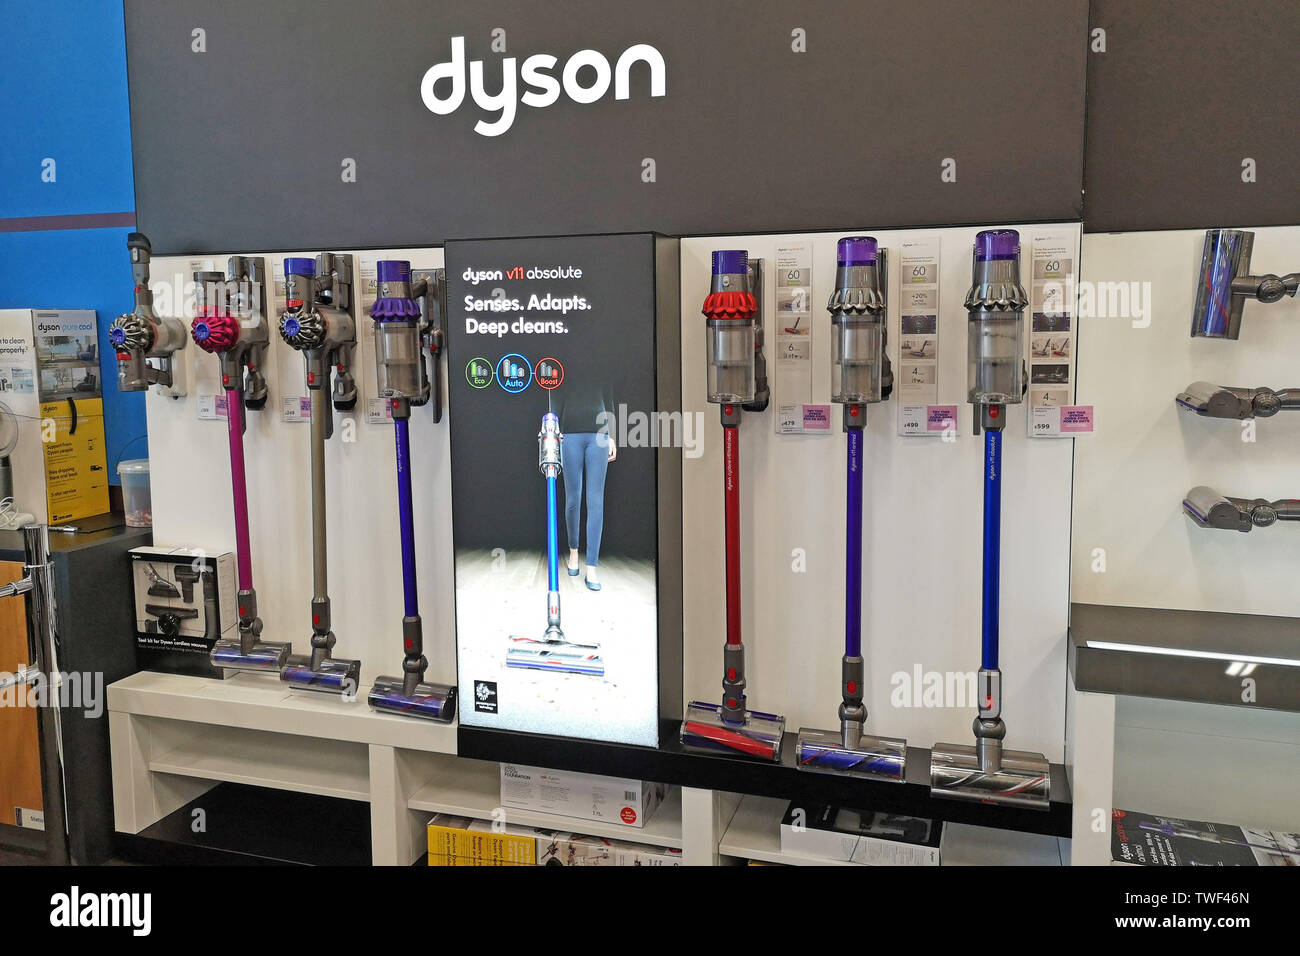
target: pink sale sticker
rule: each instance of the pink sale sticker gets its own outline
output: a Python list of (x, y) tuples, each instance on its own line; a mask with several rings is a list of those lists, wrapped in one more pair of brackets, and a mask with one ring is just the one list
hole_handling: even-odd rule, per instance
[(1091, 433), (1094, 429), (1094, 413), (1093, 406), (1062, 406), (1060, 410), (1060, 432), (1065, 433)]
[(927, 410), (927, 431), (943, 431), (957, 428), (958, 410), (957, 405), (928, 405)]
[(829, 405), (803, 405), (803, 428), (805, 432), (829, 431), (831, 415)]

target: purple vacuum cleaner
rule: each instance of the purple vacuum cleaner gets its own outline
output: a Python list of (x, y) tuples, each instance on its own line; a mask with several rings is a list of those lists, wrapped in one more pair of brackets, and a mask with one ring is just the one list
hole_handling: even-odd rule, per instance
[(864, 663), (861, 651), (863, 470), (862, 451), (867, 407), (886, 398), (892, 389), (892, 373), (885, 351), (887, 269), (884, 252), (872, 237), (853, 237), (839, 240), (836, 284), (827, 306), (833, 323), (832, 400), (843, 406), (843, 426), (847, 439), (846, 576), (845, 643), (841, 666), (841, 701), (838, 711), (840, 730), (800, 729), (795, 760), (799, 769), (902, 783), (905, 774), (906, 740), (862, 735), (868, 714), (863, 699)]
[[(442, 339), (443, 270), (414, 277), (408, 261), (384, 260), (377, 263), (377, 298), (369, 313), (374, 321), (379, 395), (387, 400), (394, 424), (401, 556), (404, 604), (402, 677), (378, 676), (366, 699), (374, 710), (446, 722), (456, 715), (456, 687), (423, 680), (429, 663), (423, 653), (422, 621), (419, 613), (409, 427), (411, 408), (427, 405), (432, 397), (434, 423), (442, 419), (439, 355)], [(434, 360), (432, 382), (424, 357), (425, 340), (429, 341)]]
[(280, 672), (292, 648), (289, 643), (262, 641), (263, 623), (258, 615), (257, 597), (253, 581), (243, 435), (246, 427), (245, 410), (262, 410), (267, 400), (267, 386), (263, 373), (269, 341), (268, 323), (265, 311), (265, 267), (263, 258), (230, 257), (225, 275), (218, 272), (195, 272), (197, 316), (191, 326), (191, 335), (197, 347), (218, 357), (226, 403), (236, 544), (239, 630), (235, 640), (216, 640), (209, 655), (213, 666), (240, 671)]
[[(352, 256), (322, 252), (315, 260), (308, 258), (285, 259), (286, 308), (279, 320), (279, 333), (288, 346), (304, 354), (307, 386), (311, 397), (311, 506), (313, 537), (313, 595), (311, 605), (312, 630), (310, 655), (291, 655), (280, 672), (281, 680), (296, 688), (354, 696), (359, 688), (360, 661), (331, 656), (337, 640), (331, 626), (331, 606), (328, 590), (326, 510), (325, 443), (333, 434), (332, 408), (350, 411), (357, 401), (357, 387), (352, 372), (356, 342)], [(325, 395), (333, 379), (332, 395)]]

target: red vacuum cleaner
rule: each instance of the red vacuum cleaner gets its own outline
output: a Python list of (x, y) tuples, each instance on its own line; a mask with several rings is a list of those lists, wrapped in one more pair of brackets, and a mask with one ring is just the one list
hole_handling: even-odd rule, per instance
[(720, 405), (724, 442), (724, 499), (726, 596), (727, 619), (721, 703), (690, 701), (679, 735), (683, 747), (713, 753), (729, 753), (775, 761), (779, 759), (785, 724), (784, 716), (750, 710), (747, 703), (741, 615), (740, 563), (739, 430), (743, 410), (762, 412), (770, 399), (762, 346), (762, 324), (754, 289), (761, 289), (760, 262), (750, 263), (746, 250), (713, 252), (711, 290), (702, 308), (708, 324), (708, 401)]

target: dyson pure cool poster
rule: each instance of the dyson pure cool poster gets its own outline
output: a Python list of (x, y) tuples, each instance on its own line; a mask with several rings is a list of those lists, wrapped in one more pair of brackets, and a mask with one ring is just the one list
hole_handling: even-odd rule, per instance
[(658, 744), (658, 610), (656, 443), (645, 423), (656, 409), (655, 236), (617, 236), (451, 242), (447, 246), (449, 371), (458, 662), (462, 725), (650, 745)]

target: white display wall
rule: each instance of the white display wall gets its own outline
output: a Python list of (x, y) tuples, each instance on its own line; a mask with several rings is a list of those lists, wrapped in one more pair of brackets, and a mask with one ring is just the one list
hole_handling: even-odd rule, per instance
[[(356, 411), (335, 414), (335, 433), (326, 446), (330, 593), (337, 656), (362, 659), (362, 689), (379, 673), (400, 674), (402, 598), (393, 426), (366, 422), (366, 402), (375, 392), (373, 323), (359, 306), (356, 369), (360, 395)], [(306, 653), (311, 635), (310, 421), (285, 422), (282, 418), (282, 398), (306, 394), (304, 359), (281, 341), (275, 323), (283, 302), (272, 281), (288, 253), (266, 255), (272, 323), (267, 375), (270, 396), (263, 411), (249, 412), (245, 443), (254, 580), (268, 640), (291, 640), (297, 653)], [(218, 360), (190, 344), (178, 356), (191, 369), (189, 396), (174, 401), (151, 390), (147, 397), (155, 545), (202, 547), (210, 552), (235, 548), (225, 420), (198, 420), (198, 395), (220, 393)], [(433, 424), (431, 407), (414, 409), (410, 425), (420, 606), (431, 680), (455, 683), (450, 486), (447, 427)], [(201, 258), (157, 257), (152, 262), (151, 283), (185, 281), (195, 269), (225, 269), (226, 256)], [(359, 275), (381, 258), (408, 258), (416, 269), (441, 267), (442, 249), (355, 253)]]
[[(1084, 316), (1080, 322), (1078, 403), (1095, 405), (1098, 433), (1076, 443), (1072, 594), (1075, 602), (1294, 616), (1300, 615), (1300, 591), (1294, 587), (1297, 529), (1284, 523), (1245, 534), (1196, 528), (1181, 512), (1181, 500), (1190, 488), (1206, 484), (1231, 497), (1300, 498), (1300, 480), (1295, 450), (1300, 442), (1300, 413), (1286, 412), (1254, 422), (1253, 436), (1237, 421), (1203, 418), (1175, 406), (1175, 396), (1198, 379), (1225, 386), (1300, 388), (1300, 301), (1288, 299), (1269, 305), (1247, 301), (1238, 341), (1192, 338), (1189, 334), (1205, 231), (1180, 231), (1089, 235), (1084, 239), (1082, 275), (1109, 300), (1117, 282), (1142, 291), (1146, 317)], [(1256, 229), (1251, 273), (1286, 273), (1300, 267), (1300, 226)]]
[[(869, 410), (864, 449), (863, 642), (867, 676), (865, 698), (874, 732), (905, 737), (914, 747), (969, 739), (974, 701), (892, 707), (893, 676), (902, 674), (913, 691), (915, 673), (973, 672), (980, 664), (983, 436), (973, 436), (967, 393), (965, 296), (970, 284), (973, 240), (982, 227), (687, 239), (682, 241), (683, 409), (704, 416), (703, 455), (684, 458), (686, 696), (714, 701), (720, 696), (721, 650), (725, 635), (721, 439), (718, 408), (706, 402), (705, 323), (699, 309), (708, 290), (712, 250), (742, 248), (766, 261), (765, 306), (767, 352), (775, 391), (769, 411), (746, 415), (740, 434), (744, 622), (750, 706), (786, 715), (788, 727), (836, 727), (844, 617), (845, 442), (836, 405), (827, 435), (777, 435), (774, 422), (779, 402), (830, 402), (830, 320), (824, 306), (833, 288), (838, 238), (870, 233), (890, 252), (888, 351), (899, 375), (900, 242), (934, 236), (941, 244), (938, 403), (960, 406), (956, 438), (898, 436), (896, 397)], [(1001, 654), (1009, 747), (1043, 752), (1054, 762), (1064, 757), (1072, 439), (1027, 438), (1026, 407), (1012, 407), (1004, 437)], [(778, 247), (811, 243), (813, 258), (811, 395), (782, 388), (774, 359), (778, 322), (772, 264)], [(1066, 232), (1077, 251), (1078, 226), (1022, 226), (1022, 283), (1029, 288), (1030, 234)]]

